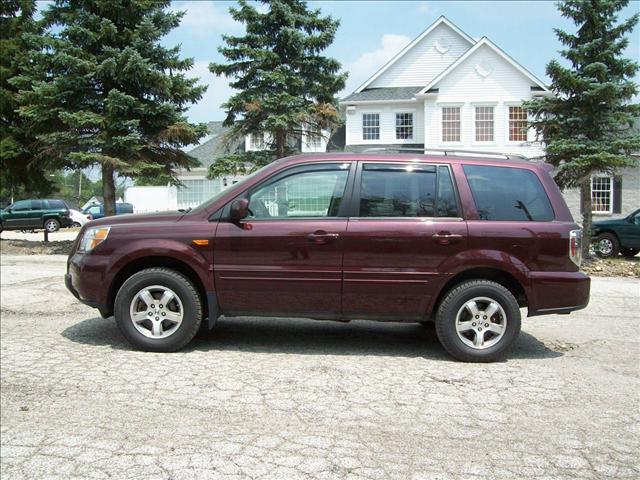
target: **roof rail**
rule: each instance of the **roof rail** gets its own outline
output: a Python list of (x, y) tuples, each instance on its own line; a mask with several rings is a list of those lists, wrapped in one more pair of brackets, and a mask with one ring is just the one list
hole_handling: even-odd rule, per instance
[(403, 147), (374, 147), (365, 149), (362, 153), (383, 152), (387, 151), (392, 152), (412, 152), (410, 153), (419, 152), (424, 154), (433, 153), (439, 153), (445, 156), (452, 155), (457, 155), (461, 154), (465, 155), (498, 156), (508, 159), (517, 158), (527, 160), (531, 160), (530, 158), (520, 154), (509, 154), (498, 152), (452, 149), (435, 149), (423, 148)]

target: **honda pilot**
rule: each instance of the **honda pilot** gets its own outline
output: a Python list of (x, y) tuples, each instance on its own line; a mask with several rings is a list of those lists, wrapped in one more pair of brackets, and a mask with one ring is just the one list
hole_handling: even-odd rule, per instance
[(230, 318), (238, 316), (295, 317), (342, 321), (362, 319), (401, 322), (435, 322), (436, 333), (444, 348), (457, 360), (487, 363), (503, 357), (518, 337), (521, 327), (521, 308), (531, 317), (547, 314), (566, 314), (586, 307), (589, 300), (590, 279), (579, 271), (583, 239), (545, 163), (519, 160), (447, 155), (366, 154), (302, 154), (273, 162), (189, 211), (108, 217), (84, 225), (68, 258), (67, 288), (81, 301), (98, 309), (104, 318), (113, 316), (124, 337), (139, 350), (168, 352), (180, 349), (190, 342), (204, 322), (210, 329), (221, 315)]

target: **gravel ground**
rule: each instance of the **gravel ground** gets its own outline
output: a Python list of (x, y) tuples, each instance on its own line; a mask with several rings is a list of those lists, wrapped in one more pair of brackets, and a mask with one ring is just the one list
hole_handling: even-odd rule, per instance
[(1, 256), (1, 434), (0, 473), (3, 480), (20, 478), (299, 479), (443, 479), (447, 478), (548, 479), (640, 478), (640, 362), (638, 305), (640, 282), (635, 279), (594, 278), (590, 308), (569, 316), (526, 318), (518, 345), (507, 361), (486, 365), (463, 364), (451, 360), (436, 341), (434, 331), (416, 324), (340, 323), (246, 318), (221, 320), (214, 331), (200, 334), (188, 349), (171, 355), (131, 351), (111, 320), (99, 319), (95, 311), (78, 303), (63, 287), (65, 256)]

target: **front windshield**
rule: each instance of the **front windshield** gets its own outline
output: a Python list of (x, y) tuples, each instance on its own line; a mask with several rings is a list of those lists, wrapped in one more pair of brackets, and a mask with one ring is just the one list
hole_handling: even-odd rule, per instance
[(191, 212), (198, 212), (202, 210), (206, 210), (210, 207), (221, 198), (229, 191), (229, 188), (233, 188), (235, 189), (240, 187), (249, 181), (262, 172), (267, 168), (273, 166), (273, 162), (255, 171), (238, 181), (238, 182), (227, 188), (225, 188), (201, 204), (191, 210)]

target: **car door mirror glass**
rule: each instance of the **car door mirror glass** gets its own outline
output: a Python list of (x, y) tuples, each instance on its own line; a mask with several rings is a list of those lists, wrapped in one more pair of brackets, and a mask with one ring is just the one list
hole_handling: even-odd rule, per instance
[(238, 222), (245, 218), (249, 215), (249, 200), (245, 198), (241, 198), (233, 201), (230, 207), (230, 220), (233, 222)]

